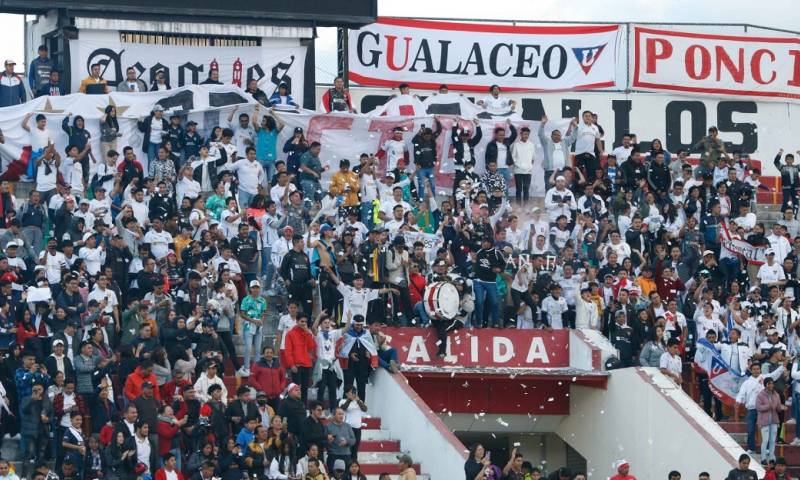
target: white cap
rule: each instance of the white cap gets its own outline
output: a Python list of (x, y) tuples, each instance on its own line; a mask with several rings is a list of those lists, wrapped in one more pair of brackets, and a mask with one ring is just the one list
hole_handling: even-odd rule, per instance
[(557, 181), (562, 180), (562, 181), (566, 181), (565, 177), (562, 175), (558, 175), (560, 176), (557, 176), (555, 180)]
[(261, 287), (261, 284), (259, 280), (252, 280), (251, 282), (250, 280), (249, 286), (250, 288), (255, 287)]
[(91, 237), (94, 235), (94, 232), (88, 232), (83, 235), (82, 240), (85, 242)]
[(707, 255), (714, 255), (714, 252), (710, 250), (705, 250), (702, 255), (704, 258)]

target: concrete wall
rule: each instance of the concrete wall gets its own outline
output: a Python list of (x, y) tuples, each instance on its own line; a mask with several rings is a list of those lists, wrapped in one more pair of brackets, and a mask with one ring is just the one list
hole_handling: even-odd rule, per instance
[(374, 376), (367, 395), (367, 402), (370, 415), (380, 417), (383, 429), (391, 430), (392, 439), (401, 440), (401, 449), (411, 455), (414, 461), (420, 463), (422, 472), (429, 475), (433, 479), (442, 479), (463, 477), (463, 466), (468, 453), (466, 448), (408, 384), (403, 374), (390, 375), (385, 369), (378, 369)]
[[(606, 478), (614, 474), (612, 464), (615, 460), (624, 458), (631, 463), (631, 474), (643, 478), (666, 478), (670, 470), (677, 469), (687, 478), (695, 478), (702, 471), (708, 471), (712, 478), (725, 478), (728, 471), (736, 466), (739, 455), (744, 452), (736, 442), (702, 411), (700, 407), (678, 387), (655, 369), (630, 368), (611, 371), (607, 390), (575, 386), (571, 390), (570, 416), (565, 417), (555, 432), (586, 458), (589, 474), (595, 478)], [(750, 466), (757, 471), (760, 479), (763, 473), (753, 461)]]

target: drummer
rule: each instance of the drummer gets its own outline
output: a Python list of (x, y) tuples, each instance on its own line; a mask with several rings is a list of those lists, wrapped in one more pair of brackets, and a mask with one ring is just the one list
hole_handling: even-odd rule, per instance
[(443, 260), (436, 260), (433, 265), (432, 272), (427, 275), (426, 280), (426, 284), (430, 285), (431, 283), (438, 282), (446, 281), (448, 282), (453, 280), (453, 275), (449, 274), (448, 269), (448, 265), (447, 261)]

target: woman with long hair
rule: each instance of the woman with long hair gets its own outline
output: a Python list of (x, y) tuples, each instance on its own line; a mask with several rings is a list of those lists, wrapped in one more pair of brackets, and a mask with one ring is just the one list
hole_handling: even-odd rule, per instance
[(293, 134), (285, 143), (283, 148), (283, 152), (288, 154), (286, 162), (288, 172), (296, 176), (299, 174), (300, 162), (300, 158), (309, 148), (309, 144), (304, 135), (302, 127), (295, 127)]
[(100, 144), (102, 160), (100, 161), (105, 161), (110, 150), (117, 150), (117, 140), (121, 135), (117, 115), (117, 111), (115, 105), (109, 105), (105, 107), (103, 115), (100, 118)]
[(490, 458), (486, 458), (486, 449), (479, 443), (471, 445), (469, 452), (469, 456), (465, 463), (464, 469), (465, 473), (465, 480), (483, 480), (487, 470), (492, 466)]
[(129, 478), (132, 472), (136, 462), (136, 449), (126, 448), (125, 435), (120, 431), (116, 431), (112, 438), (111, 442), (102, 452), (102, 464), (105, 480), (121, 480)]
[(640, 364), (645, 367), (659, 367), (661, 355), (667, 351), (667, 347), (664, 332), (664, 327), (661, 325), (657, 325), (654, 330), (650, 339), (642, 348), (639, 359)]
[(293, 452), (293, 445), (287, 442), (282, 445), (277, 454), (272, 460), (267, 478), (270, 480), (287, 480), (294, 477), (296, 463)]
[(343, 480), (366, 480), (367, 478), (361, 471), (359, 462), (357, 460), (353, 460), (348, 467), (348, 468), (343, 477)]

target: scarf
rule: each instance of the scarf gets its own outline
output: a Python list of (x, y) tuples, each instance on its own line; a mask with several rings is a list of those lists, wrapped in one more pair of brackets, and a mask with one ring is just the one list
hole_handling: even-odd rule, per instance
[(348, 358), (351, 351), (354, 346), (359, 343), (371, 354), (373, 359), (377, 359), (377, 350), (372, 337), (367, 329), (363, 329), (361, 332), (357, 332), (352, 325), (344, 337), (344, 342), (340, 352), (340, 358)]
[(83, 445), (83, 438), (82, 434), (79, 430), (72, 426), (71, 425), (68, 429), (76, 440), (77, 441), (77, 445)]

